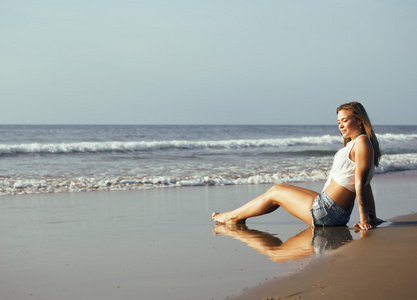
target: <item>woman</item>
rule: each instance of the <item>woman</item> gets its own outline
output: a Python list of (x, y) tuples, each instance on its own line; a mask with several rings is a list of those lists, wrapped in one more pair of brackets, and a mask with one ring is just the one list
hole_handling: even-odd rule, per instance
[(371, 223), (377, 223), (374, 199), (370, 183), (373, 176), (375, 166), (377, 166), (381, 155), (378, 141), (373, 130), (368, 116), (363, 106), (357, 102), (342, 104), (337, 110), (339, 129), (344, 139), (345, 146), (336, 153), (331, 171), (328, 179), (321, 194), (307, 189), (286, 184), (278, 184), (274, 186), (265, 193), (242, 206), (232, 211), (220, 214), (215, 211), (212, 215), (213, 221), (220, 223), (244, 223), (248, 218), (270, 213), (281, 206), (290, 213), (312, 226), (345, 226), (349, 220), (356, 197), (358, 203), (360, 219), (360, 223), (353, 225), (359, 229), (368, 230), (372, 228)]

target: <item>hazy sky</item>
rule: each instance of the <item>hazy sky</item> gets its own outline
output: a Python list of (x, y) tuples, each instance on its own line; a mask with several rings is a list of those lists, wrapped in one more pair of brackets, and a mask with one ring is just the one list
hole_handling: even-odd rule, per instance
[(120, 0), (116, 1), (102, 0), (1, 0), (0, 7), (0, 93), (1, 124), (278, 124), (336, 124), (335, 107), (345, 102), (357, 100), (364, 104), (374, 124), (417, 124), (417, 0), (336, 1), (224, 0), (165, 0)]

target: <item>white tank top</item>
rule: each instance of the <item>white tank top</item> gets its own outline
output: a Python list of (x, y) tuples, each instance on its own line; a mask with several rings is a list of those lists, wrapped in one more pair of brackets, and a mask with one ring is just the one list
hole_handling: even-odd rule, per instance
[[(355, 163), (348, 157), (357, 139), (361, 136), (367, 136), (364, 134), (359, 136), (354, 140), (347, 143), (345, 147), (339, 150), (336, 154), (334, 158), (333, 165), (331, 170), (327, 181), (324, 186), (323, 192), (330, 183), (332, 179), (336, 182), (350, 191), (355, 192)], [(367, 180), (366, 185), (370, 183), (374, 173), (374, 161), (372, 158), (372, 163), (371, 168), (369, 172)]]

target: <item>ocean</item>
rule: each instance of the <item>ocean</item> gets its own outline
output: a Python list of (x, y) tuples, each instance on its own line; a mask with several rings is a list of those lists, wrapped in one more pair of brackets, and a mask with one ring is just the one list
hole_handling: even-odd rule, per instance
[[(289, 183), (325, 180), (332, 163), (333, 154), (344, 145), (337, 126), (229, 125), (37, 125), (0, 125), (0, 195), (43, 193), (105, 191), (148, 189), (185, 186), (271, 184), (283, 182)], [(375, 174), (417, 169), (417, 126), (374, 126), (383, 154), (380, 165)]]

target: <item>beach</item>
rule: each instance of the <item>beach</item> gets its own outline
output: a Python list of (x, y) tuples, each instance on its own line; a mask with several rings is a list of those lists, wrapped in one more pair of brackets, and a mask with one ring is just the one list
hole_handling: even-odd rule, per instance
[[(415, 172), (406, 172), (402, 174), (392, 174), (376, 180), (375, 187), (379, 202), (386, 202), (395, 195), (397, 200), (392, 205), (403, 205), (407, 198), (415, 204), (409, 202), (411, 208), (408, 214), (391, 218), (385, 217), (386, 222), (370, 231), (359, 232), (360, 239), (334, 250), (315, 260), (301, 270), (260, 285), (233, 299), (342, 299), (415, 299), (417, 288), (414, 280), (417, 269), (417, 235), (416, 190), (415, 185), (416, 179)], [(380, 209), (382, 215), (389, 214), (386, 206)]]
[[(167, 188), (131, 191), (93, 192), (1, 196), (0, 201), (1, 208), (0, 229), (3, 245), (1, 253), (0, 299), (223, 299), (237, 297), (241, 299), (259, 299), (274, 297), (313, 299), (317, 297), (347, 299), (377, 295), (379, 299), (405, 298), (416, 293), (416, 287), (412, 285), (412, 275), (416, 270), (416, 214), (403, 219), (395, 219), (396, 216), (413, 214), (417, 211), (415, 182), (417, 178), (415, 170), (377, 175), (372, 182), (377, 204), (378, 217), (389, 220), (363, 237), (350, 227), (359, 219), (356, 206), (347, 228), (332, 230), (312, 229), (283, 210), (279, 210), (269, 215), (248, 220), (246, 226), (233, 228), (214, 226), (210, 212), (232, 209), (265, 191), (270, 185), (214, 186)], [(324, 183), (320, 182), (300, 182), (299, 185), (319, 191)]]
[[(138, 300), (353, 299), (415, 299), (417, 291), (413, 281), (416, 272), (417, 168), (416, 75), (415, 2), (345, 2), (270, 1), (266, 2), (164, 1), (57, 1), (4, 1), (2, 19), (1, 89), (2, 113), (0, 129), (0, 300)], [(359, 231), (353, 226), (359, 222), (359, 211), (374, 215), (373, 198), (379, 223), (369, 231)], [(256, 199), (263, 205), (243, 207), (249, 216), (272, 213), (247, 219), (245, 224), (219, 224), (213, 221), (245, 220), (246, 214), (223, 214)], [(338, 209), (323, 197), (314, 202), (314, 218), (309, 217), (310, 200), (321, 193), (326, 183), (326, 194), (340, 205)], [(341, 207), (352, 212), (347, 226), (314, 227), (313, 223), (341, 224)], [(287, 199), (270, 199), (260, 196), (270, 189), (272, 195)], [(273, 189), (274, 185), (300, 187), (292, 189)], [(360, 201), (352, 207), (353, 191)], [(372, 180), (372, 198), (367, 184)], [(308, 223), (297, 219), (281, 206)]]
[(415, 284), (415, 273), (417, 269), (417, 213), (391, 219), (388, 227), (376, 229), (365, 234), (363, 238), (331, 252), (313, 262), (303, 270), (294, 274), (268, 282), (250, 290), (242, 296), (234, 299), (348, 299), (415, 299), (417, 288)]

